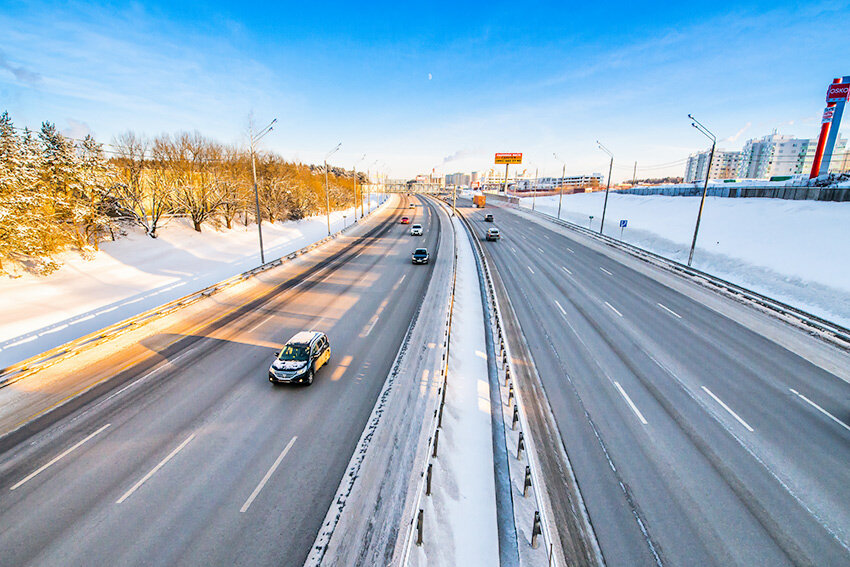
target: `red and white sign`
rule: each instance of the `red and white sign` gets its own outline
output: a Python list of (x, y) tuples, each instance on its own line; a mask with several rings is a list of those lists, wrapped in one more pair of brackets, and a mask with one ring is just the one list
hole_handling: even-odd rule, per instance
[(826, 108), (823, 114), (822, 120), (822, 124), (831, 123), (833, 119), (835, 108)]
[(495, 164), (522, 164), (522, 153), (495, 153)]
[(848, 100), (850, 92), (850, 83), (840, 83), (836, 84), (832, 84), (829, 86), (826, 99), (828, 103), (833, 102), (840, 102)]

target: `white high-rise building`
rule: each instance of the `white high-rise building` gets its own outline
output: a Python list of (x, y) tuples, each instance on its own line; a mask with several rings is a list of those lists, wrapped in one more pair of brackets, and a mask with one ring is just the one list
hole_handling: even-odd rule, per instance
[(812, 140), (778, 134), (774, 133), (761, 138), (748, 140), (743, 147), (737, 173), (738, 178), (769, 178), (773, 176), (784, 176), (804, 173), (807, 152)]
[[(710, 179), (729, 179), (735, 177), (741, 158), (741, 152), (737, 151), (732, 151), (716, 150), (711, 164)], [(684, 178), (685, 182), (694, 182), (706, 179), (706, 172), (710, 155), (710, 151), (703, 151), (691, 155), (688, 159)]]

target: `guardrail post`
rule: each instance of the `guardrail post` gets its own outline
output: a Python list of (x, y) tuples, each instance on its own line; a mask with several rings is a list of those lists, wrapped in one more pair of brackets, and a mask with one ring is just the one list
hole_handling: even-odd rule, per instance
[(514, 396), (514, 392), (512, 384), (509, 386), (508, 397), (508, 404), (509, 408), (510, 406), (513, 401)]
[(419, 509), (417, 516), (417, 524), (416, 528), (417, 532), (416, 543), (417, 546), (421, 546), (423, 542), (423, 517), (424, 513), (423, 509)]
[(538, 536), (542, 534), (542, 530), (540, 516), (539, 511), (535, 511), (532, 532), (532, 543), (531, 541), (532, 548), (537, 548), (538, 544), (537, 540)]
[(517, 460), (521, 460), (522, 456), (522, 452), (525, 448), (525, 446), (523, 432), (520, 432), (519, 435), (517, 447)]
[(510, 380), (510, 367), (509, 367), (505, 369), (505, 386), (507, 386), (509, 384)]
[(518, 407), (515, 403), (514, 407), (511, 429), (515, 431), (516, 425), (519, 419)]
[(432, 470), (433, 463), (429, 463), (427, 468), (426, 481), (426, 495), (431, 495)]
[[(532, 486), (532, 482), (530, 466), (527, 465), (525, 471), (525, 477), (523, 491), (523, 497), (528, 497), (528, 489)], [(429, 469), (430, 471), (430, 464)]]
[(439, 429), (438, 429), (436, 430), (435, 431), (433, 449), (432, 457), (436, 458), (437, 456), (438, 447), (439, 433)]

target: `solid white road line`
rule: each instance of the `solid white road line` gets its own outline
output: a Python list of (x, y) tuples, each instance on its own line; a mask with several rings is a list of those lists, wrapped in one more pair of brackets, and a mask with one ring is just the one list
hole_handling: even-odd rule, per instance
[(730, 414), (750, 432), (754, 431), (752, 427), (739, 416), (726, 404), (721, 400), (705, 386), (702, 386), (702, 389), (708, 394)]
[(619, 316), (622, 317), (622, 314), (615, 308), (609, 303), (606, 300), (604, 303)]
[(674, 316), (680, 319), (682, 318), (682, 316), (673, 311), (664, 305), (660, 303), (657, 303), (658, 306)]
[(602, 267), (598, 268), (605, 273), (609, 275), (613, 276), (613, 273)]
[(616, 387), (619, 391), (622, 396), (635, 414), (639, 419), (643, 425), (647, 425), (647, 422), (642, 414), (625, 391), (618, 382), (615, 381), (614, 383)]
[(834, 416), (816, 403), (811, 400), (804, 395), (800, 393), (793, 389), (790, 389), (790, 391), (799, 397), (804, 401), (841, 426), (849, 431), (850, 431), (850, 426), (849, 426)]
[(528, 270), (532, 273), (530, 274), (535, 274), (535, 273), (530, 266), (527, 266)]
[(106, 424), (77, 443), (23, 479), (14, 485), (10, 487), (10, 490), (14, 490), (27, 482), (63, 458), (100, 433), (109, 427), (110, 427), (110, 424)]
[(555, 301), (555, 303), (563, 315), (566, 315), (566, 313), (562, 306), (561, 305), (556, 299)]
[(195, 433), (193, 433), (176, 448), (166, 457), (142, 478), (120, 498), (116, 502), (116, 504), (120, 504), (130, 496), (159, 470), (191, 441), (195, 437)]
[(567, 268), (563, 266), (562, 267), (562, 268), (567, 274), (572, 275), (572, 272)]
[(269, 470), (246, 501), (240, 510), (240, 514), (246, 512), (254, 500), (273, 474), (295, 442), (298, 436), (294, 436), (289, 442), (275, 461)]

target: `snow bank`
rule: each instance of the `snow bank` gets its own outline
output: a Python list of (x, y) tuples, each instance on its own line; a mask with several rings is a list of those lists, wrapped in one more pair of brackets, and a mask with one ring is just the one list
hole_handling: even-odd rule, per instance
[[(125, 238), (101, 244), (101, 250), (88, 261), (76, 253), (65, 253), (60, 258), (64, 266), (48, 276), (42, 277), (27, 274), (17, 278), (0, 277), (0, 369), (137, 314), (206, 287), (252, 268), (260, 264), (256, 224), (220, 230), (204, 225), (202, 233), (196, 233), (186, 219), (173, 219), (158, 231), (159, 237), (153, 240), (136, 229), (131, 229)], [(275, 259), (328, 236), (325, 215), (296, 221), (262, 224), (266, 261)], [(331, 213), (331, 229), (335, 232), (352, 223), (352, 209)], [(373, 208), (381, 196), (373, 195)]]
[[(704, 208), (693, 266), (702, 270), (846, 326), (850, 327), (850, 243), (846, 235), (850, 223), (850, 203), (745, 198), (731, 199), (708, 196)], [(623, 232), (623, 241), (686, 264), (700, 201), (698, 197), (637, 196), (610, 193), (604, 234), (620, 239), (619, 220), (628, 219), (628, 226)], [(598, 231), (602, 214), (604, 191), (563, 196), (561, 218)], [(535, 210), (553, 215), (558, 211), (558, 196), (536, 198)], [(521, 208), (532, 208), (532, 198), (521, 198)]]

